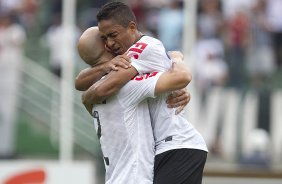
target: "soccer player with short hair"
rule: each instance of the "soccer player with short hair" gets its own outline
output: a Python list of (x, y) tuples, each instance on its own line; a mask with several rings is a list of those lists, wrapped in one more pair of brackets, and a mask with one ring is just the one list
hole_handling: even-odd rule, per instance
[[(153, 183), (153, 167), (155, 153), (154, 150), (154, 142), (147, 100), (143, 100), (168, 91), (185, 87), (190, 81), (190, 75), (184, 64), (179, 62), (168, 72), (163, 73), (159, 72), (154, 72), (135, 76), (135, 77), (121, 88), (116, 94), (99, 104), (95, 104), (92, 111), (92, 105), (88, 106), (88, 102), (93, 97), (92, 90), (95, 90), (113, 72), (111, 72), (93, 85), (90, 88), (83, 96), (84, 102), (89, 112), (93, 115), (95, 127), (100, 140), (106, 169), (106, 184), (112, 184), (126, 183), (128, 184), (139, 183), (146, 184)], [(78, 44), (78, 50), (81, 57), (86, 63), (92, 66), (96, 64), (101, 64), (110, 61), (113, 57), (109, 52), (105, 51), (103, 43), (99, 36), (99, 32), (97, 27), (93, 27), (86, 30), (82, 35)], [(175, 58), (178, 58), (182, 55), (174, 54)], [(121, 68), (118, 70), (126, 70)], [(180, 73), (183, 75), (175, 75)]]

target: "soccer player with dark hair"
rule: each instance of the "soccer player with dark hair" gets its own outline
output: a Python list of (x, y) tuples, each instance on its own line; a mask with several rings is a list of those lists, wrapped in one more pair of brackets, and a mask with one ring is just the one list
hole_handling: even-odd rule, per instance
[[(173, 53), (174, 59), (179, 61), (167, 72), (154, 72), (135, 76), (133, 79), (126, 84), (113, 96), (100, 104), (96, 104), (93, 108), (87, 105), (87, 100), (91, 99), (92, 95), (91, 90), (95, 89), (102, 82), (112, 73), (110, 73), (90, 87), (89, 92), (86, 92), (83, 97), (86, 99), (86, 107), (93, 116), (97, 134), (100, 140), (105, 162), (106, 172), (106, 183), (125, 183), (129, 184), (137, 183), (148, 184), (153, 183), (153, 169), (155, 152), (154, 145), (155, 147), (148, 105), (146, 98), (154, 97), (165, 92), (185, 87), (191, 81), (191, 76), (184, 63), (181, 61), (182, 55), (178, 53)], [(108, 62), (113, 59), (113, 55), (104, 49), (104, 45), (99, 36), (99, 32), (97, 27), (93, 27), (86, 30), (82, 35), (78, 44), (78, 50), (81, 57), (87, 64), (92, 65)]]

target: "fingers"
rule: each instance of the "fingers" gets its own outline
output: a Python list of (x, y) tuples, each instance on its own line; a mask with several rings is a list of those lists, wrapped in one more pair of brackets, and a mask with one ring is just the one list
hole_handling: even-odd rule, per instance
[(114, 70), (117, 70), (117, 67), (121, 67), (126, 69), (131, 67), (131, 61), (129, 57), (125, 55), (120, 55), (118, 56), (117, 56), (111, 60), (111, 66), (112, 64), (111, 68)]
[(115, 65), (123, 68), (127, 68), (131, 67), (131, 61), (129, 57), (125, 55), (122, 55), (118, 56), (118, 57), (116, 61)]
[(183, 106), (178, 107), (175, 112), (175, 115), (177, 115), (181, 112), (182, 112), (185, 107), (185, 105), (181, 105)]
[(178, 57), (182, 59), (182, 61), (184, 57), (183, 54), (179, 51), (168, 51), (168, 55), (172, 58), (174, 58)]
[(179, 96), (181, 97), (175, 97), (168, 100), (167, 101), (168, 107), (171, 108), (178, 107), (182, 105), (185, 105), (183, 104), (187, 102), (185, 101), (187, 97), (183, 96)]
[(130, 57), (125, 54), (121, 55), (120, 56), (119, 54), (120, 58), (122, 58), (128, 62), (128, 63), (132, 62), (130, 61)]
[(185, 99), (180, 100), (182, 101), (170, 101), (167, 106), (169, 108), (174, 108), (182, 106), (186, 106), (189, 102), (189, 100)]
[(118, 67), (115, 66), (117, 65), (111, 64), (110, 65), (111, 70), (116, 71), (118, 71)]
[(190, 93), (186, 90), (179, 90), (174, 93), (173, 93), (168, 97), (166, 102), (167, 102), (169, 108), (173, 108), (182, 106), (186, 106), (189, 102), (191, 98), (191, 97)]
[(178, 90), (174, 91), (169, 95), (167, 99), (170, 100), (168, 99), (172, 99), (180, 96), (186, 93), (186, 90)]

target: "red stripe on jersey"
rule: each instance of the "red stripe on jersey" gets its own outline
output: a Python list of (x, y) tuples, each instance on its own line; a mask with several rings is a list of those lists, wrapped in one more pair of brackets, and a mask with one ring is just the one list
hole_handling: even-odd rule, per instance
[[(138, 47), (139, 47), (143, 50), (147, 47), (147, 46), (149, 44), (138, 42), (133, 46)], [(140, 46), (141, 46), (142, 47), (140, 47)]]
[(129, 51), (137, 52), (141, 54), (143, 51), (142, 49), (136, 48), (130, 48)]
[(147, 46), (149, 44), (143, 43), (137, 43), (133, 45), (128, 51), (128, 52), (127, 56), (131, 57), (135, 57), (133, 58), (138, 59), (140, 54), (142, 53)]
[(148, 79), (148, 78), (156, 76), (158, 74), (157, 70), (156, 72), (148, 73), (142, 75), (138, 75), (132, 78), (131, 80), (133, 80), (140, 81), (144, 79)]

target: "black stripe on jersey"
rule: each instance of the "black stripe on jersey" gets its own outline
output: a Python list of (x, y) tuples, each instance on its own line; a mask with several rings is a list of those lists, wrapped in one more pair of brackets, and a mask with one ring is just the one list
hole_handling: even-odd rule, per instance
[(93, 116), (93, 118), (97, 119), (98, 126), (97, 133), (98, 139), (100, 139), (101, 135), (101, 125), (99, 117), (99, 115), (98, 111), (94, 111)]
[(105, 162), (108, 167), (109, 164), (109, 158), (108, 157), (104, 157)]
[(171, 58), (166, 51), (166, 55), (171, 61)]
[(165, 142), (172, 141), (173, 136), (168, 136), (165, 140)]

